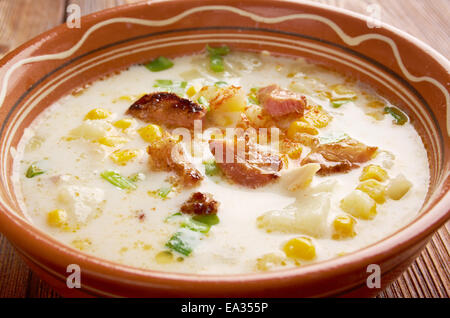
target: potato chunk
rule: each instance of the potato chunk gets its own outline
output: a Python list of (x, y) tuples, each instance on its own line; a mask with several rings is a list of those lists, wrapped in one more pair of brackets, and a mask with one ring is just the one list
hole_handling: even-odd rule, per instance
[(327, 233), (327, 219), (330, 208), (330, 199), (328, 195), (321, 193), (300, 200), (282, 210), (270, 211), (265, 213), (257, 218), (257, 224), (259, 228), (262, 228), (268, 231), (275, 231), (289, 233), (300, 233), (319, 238), (324, 237)]
[(359, 190), (355, 190), (351, 192), (351, 193), (341, 200), (340, 206), (342, 210), (350, 214), (355, 217), (362, 219), (369, 220), (374, 218), (377, 212), (376, 207), (376, 202), (367, 194)]
[(390, 198), (394, 200), (399, 200), (409, 191), (413, 184), (402, 175), (400, 175), (395, 178), (391, 180), (389, 184), (388, 183), (387, 193)]

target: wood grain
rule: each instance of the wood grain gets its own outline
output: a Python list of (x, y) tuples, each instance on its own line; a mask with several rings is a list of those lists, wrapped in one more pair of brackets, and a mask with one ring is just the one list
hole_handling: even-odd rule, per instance
[[(367, 7), (371, 4), (377, 4), (381, 10), (381, 20), (405, 31), (427, 43), (446, 57), (450, 56), (449, 32), (450, 28), (450, 20), (448, 16), (450, 9), (450, 1), (443, 0), (314, 0), (313, 1), (332, 5), (347, 9), (363, 14), (368, 14)], [(122, 4), (135, 2), (139, 0), (0, 0), (0, 57), (4, 54), (36, 35), (60, 23), (64, 22), (66, 18), (65, 9), (68, 4), (79, 4), (83, 15)], [(450, 258), (449, 254), (450, 238), (449, 231), (450, 223), (446, 223), (435, 235), (417, 260), (388, 288), (377, 296), (383, 298), (408, 297), (433, 297), (448, 298), (450, 294)], [(23, 261), (4, 237), (0, 234), (0, 297), (59, 297), (56, 293), (35, 274), (31, 272)]]

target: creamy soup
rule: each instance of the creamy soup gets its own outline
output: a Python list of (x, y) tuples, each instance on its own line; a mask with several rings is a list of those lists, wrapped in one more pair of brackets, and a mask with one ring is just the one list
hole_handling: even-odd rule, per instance
[[(165, 271), (212, 274), (248, 273), (300, 266), (341, 256), (374, 243), (396, 231), (416, 217), (424, 201), (429, 181), (427, 154), (420, 138), (404, 112), (357, 81), (305, 60), (275, 57), (266, 52), (259, 54), (230, 51), (225, 47), (207, 48), (204, 54), (168, 59), (161, 57), (146, 64), (132, 66), (118, 74), (106, 77), (63, 98), (43, 112), (25, 132), (15, 155), (14, 168), (15, 186), (30, 222), (63, 243), (97, 257), (136, 267)], [(227, 158), (230, 149), (235, 152)]]

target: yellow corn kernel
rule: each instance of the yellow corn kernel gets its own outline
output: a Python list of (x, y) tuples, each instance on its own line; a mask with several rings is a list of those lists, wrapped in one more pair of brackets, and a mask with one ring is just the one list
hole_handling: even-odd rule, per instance
[(187, 90), (186, 93), (188, 97), (191, 97), (195, 95), (196, 94), (196, 90), (194, 86), (190, 86)]
[(343, 211), (348, 213), (355, 217), (362, 219), (369, 220), (374, 218), (377, 213), (376, 206), (376, 202), (366, 193), (359, 190), (355, 190), (351, 192), (351, 193), (341, 200), (340, 206)]
[(383, 108), (385, 107), (385, 103), (379, 100), (372, 100), (374, 101), (369, 101), (367, 104), (368, 107), (375, 108)]
[(317, 129), (309, 124), (301, 121), (293, 121), (287, 131), (287, 135), (290, 139), (294, 138), (297, 133), (305, 133), (311, 135), (318, 135), (319, 133)]
[(315, 246), (310, 238), (303, 236), (295, 238), (290, 240), (283, 246), (283, 250), (287, 257), (295, 259), (299, 259), (310, 260), (314, 259), (316, 256)]
[(410, 189), (412, 187), (412, 183), (408, 180), (402, 175), (400, 175), (395, 178), (391, 180), (388, 186), (387, 193), (390, 198), (394, 200), (398, 200), (402, 198)]
[(163, 130), (160, 126), (152, 124), (146, 126), (139, 129), (138, 128), (138, 132), (142, 138), (146, 141), (151, 143), (160, 140), (163, 136)]
[(101, 138), (97, 141), (101, 144), (110, 147), (114, 147), (119, 145), (128, 142), (128, 139), (123, 137), (117, 136), (106, 136)]
[(329, 123), (331, 121), (332, 117), (325, 112), (320, 106), (314, 106), (307, 112), (306, 112), (303, 118), (304, 121), (317, 128), (322, 128), (326, 127)]
[(48, 213), (47, 218), (47, 223), (52, 226), (56, 227), (60, 227), (65, 224), (65, 223), (67, 220), (67, 214), (65, 210), (60, 209), (56, 209)]
[(110, 156), (111, 159), (117, 164), (121, 165), (125, 165), (131, 160), (138, 156), (139, 151), (137, 150), (130, 150), (126, 149), (124, 150), (118, 150), (113, 152)]
[(110, 116), (111, 116), (111, 112), (101, 108), (95, 108), (97, 109), (92, 109), (92, 110), (88, 112), (84, 118), (84, 120), (95, 120), (104, 119)]
[(288, 152), (288, 154), (289, 158), (294, 160), (299, 159), (302, 153), (303, 148), (299, 145), (297, 145), (297, 146)]
[(361, 182), (358, 186), (357, 189), (362, 191), (366, 193), (379, 204), (383, 204), (386, 200), (385, 197), (386, 193), (386, 189), (384, 185), (377, 181), (373, 179), (372, 179)]
[(119, 120), (114, 123), (113, 125), (117, 128), (124, 130), (130, 128), (133, 124), (135, 121), (132, 119), (128, 118), (124, 118), (124, 119)]
[(356, 220), (352, 217), (349, 215), (340, 215), (335, 218), (333, 222), (333, 231), (332, 238), (336, 240), (354, 237), (356, 234), (355, 230)]
[(374, 179), (378, 181), (383, 182), (387, 180), (388, 179), (388, 175), (386, 171), (381, 167), (377, 165), (369, 165), (364, 168), (361, 176), (360, 177), (360, 181), (366, 181), (364, 180)]

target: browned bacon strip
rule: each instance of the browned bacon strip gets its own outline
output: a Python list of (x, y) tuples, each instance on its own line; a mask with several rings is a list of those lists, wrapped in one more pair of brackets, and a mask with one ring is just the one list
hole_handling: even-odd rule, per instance
[(220, 203), (213, 199), (213, 197), (210, 193), (194, 192), (191, 196), (181, 207), (181, 212), (188, 214), (207, 215), (216, 214)]
[(147, 149), (149, 156), (149, 164), (152, 170), (161, 171), (174, 171), (178, 176), (183, 184), (188, 187), (198, 185), (203, 179), (202, 175), (188, 160), (184, 150), (179, 143), (172, 138), (166, 137), (160, 141), (150, 144)]
[(193, 128), (194, 124), (194, 120), (202, 120), (207, 111), (205, 108), (193, 102), (188, 99), (182, 98), (173, 93), (163, 92), (154, 93), (145, 95), (130, 106), (126, 113), (134, 117), (142, 120), (146, 122), (155, 122), (159, 124), (163, 124), (168, 126), (177, 127)]
[(306, 98), (300, 94), (281, 88), (278, 85), (275, 84), (259, 89), (258, 93), (258, 97), (259, 101), (270, 115), (274, 117), (284, 116), (285, 115), (295, 113), (299, 114), (299, 116), (303, 116), (306, 105)]
[(372, 159), (378, 147), (371, 147), (351, 138), (347, 138), (339, 142), (324, 144), (320, 144), (313, 148), (310, 154), (302, 160), (302, 164), (313, 163), (320, 163), (321, 168), (318, 172), (319, 175), (325, 175), (342, 172), (347, 172), (352, 169), (359, 167), (358, 163), (363, 163)]
[[(215, 157), (217, 164), (226, 176), (238, 184), (252, 188), (255, 188), (263, 186), (278, 178), (282, 165), (282, 161), (279, 155), (275, 155), (262, 150), (256, 145), (248, 142), (244, 142), (243, 150), (239, 151), (238, 143), (224, 140), (210, 140), (210, 149)], [(227, 157), (227, 151), (229, 154)]]

